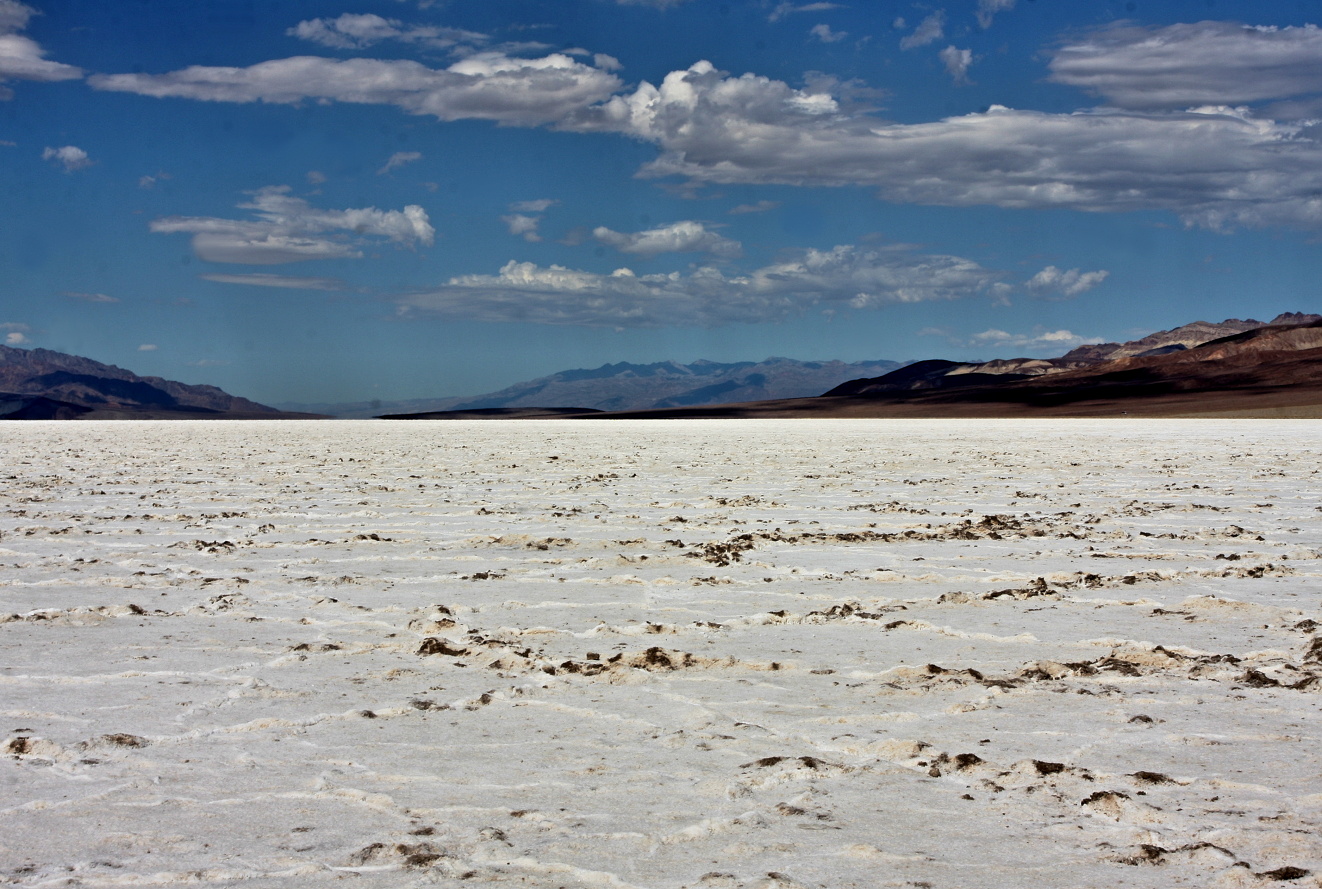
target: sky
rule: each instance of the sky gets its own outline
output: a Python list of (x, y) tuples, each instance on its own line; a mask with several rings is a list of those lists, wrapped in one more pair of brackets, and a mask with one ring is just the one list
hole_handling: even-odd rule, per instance
[(1086, 342), (1125, 340), (1192, 321), (1322, 310), (1322, 31), (1319, 5), (1301, 0), (950, 0), (946, 2), (714, 0), (0, 0), (0, 343), (54, 349), (279, 405), (472, 395), (559, 370), (615, 362), (953, 358), (1056, 356)]

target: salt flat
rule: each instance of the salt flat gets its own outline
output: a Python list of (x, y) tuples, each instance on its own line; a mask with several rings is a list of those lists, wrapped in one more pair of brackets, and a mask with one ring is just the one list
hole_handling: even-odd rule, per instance
[(0, 883), (24, 886), (322, 886), (507, 885), (545, 887), (1045, 887), (1322, 885), (1322, 436), (1310, 421), (981, 421), (912, 421), (11, 423), (0, 432)]

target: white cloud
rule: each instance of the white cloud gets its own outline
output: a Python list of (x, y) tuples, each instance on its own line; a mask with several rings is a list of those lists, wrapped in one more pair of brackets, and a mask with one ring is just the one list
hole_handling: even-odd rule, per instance
[(807, 250), (793, 258), (765, 266), (745, 275), (727, 276), (714, 267), (701, 267), (691, 273), (639, 275), (626, 268), (604, 274), (509, 261), (497, 275), (468, 275), (452, 278), (439, 288), (399, 298), (401, 312), (420, 311), (484, 321), (612, 327), (712, 326), (782, 320), (812, 309), (873, 309), (890, 303), (961, 298), (983, 293), (997, 276), (973, 261), (953, 256), (916, 254), (906, 248), (864, 249), (846, 245), (829, 250)]
[(65, 172), (71, 172), (89, 167), (93, 164), (86, 151), (78, 147), (69, 145), (58, 148), (46, 147), (42, 154), (42, 159), (62, 166)]
[(510, 211), (518, 213), (540, 213), (559, 203), (559, 200), (549, 199), (538, 199), (534, 200), (516, 202), (509, 205)]
[(782, 202), (769, 200), (761, 200), (753, 204), (743, 204), (735, 206), (727, 212), (731, 215), (739, 215), (766, 212), (777, 208), (781, 206)]
[[(1318, 29), (1250, 29), (1207, 23), (1153, 30), (1125, 28), (1094, 32), (1055, 53), (1053, 75), (1146, 107), (1135, 111), (1107, 108), (1065, 113), (1022, 111), (994, 105), (986, 111), (924, 123), (888, 123), (858, 105), (854, 88), (821, 77), (801, 88), (754, 74), (732, 77), (704, 61), (621, 94), (617, 76), (561, 53), (534, 60), (483, 52), (439, 71), (405, 60), (294, 58), (239, 68), (196, 67), (161, 75), (109, 75), (91, 79), (97, 88), (220, 101), (294, 102), (317, 99), (388, 104), (444, 120), (485, 119), (513, 125), (545, 125), (568, 131), (618, 133), (655, 144), (660, 153), (639, 175), (686, 177), (688, 189), (700, 183), (873, 187), (884, 201), (952, 206), (991, 205), (1012, 208), (1059, 208), (1097, 212), (1168, 210), (1190, 225), (1219, 229), (1242, 226), (1322, 227), (1322, 143), (1309, 121), (1276, 122), (1241, 108), (1211, 105), (1180, 111), (1161, 110), (1160, 102), (1198, 98), (1184, 76), (1107, 80), (1097, 72), (1116, 74), (1129, 47), (1157, 37), (1170, 47), (1173, 71), (1201, 71), (1214, 86), (1224, 80), (1202, 64), (1216, 54), (1191, 51), (1204, 37), (1248, 42), (1259, 55), (1226, 53), (1237, 76), (1265, 72), (1251, 85), (1226, 86), (1232, 96), (1287, 96), (1312, 87), (1319, 52), (1304, 62)], [(945, 18), (937, 11), (905, 41), (940, 30)], [(1301, 63), (1297, 66), (1251, 62), (1271, 55), (1261, 45)], [(955, 76), (973, 59), (958, 48), (949, 60)], [(1082, 64), (1088, 46), (1101, 61), (1091, 68)]]
[(798, 4), (787, 2), (781, 2), (773, 10), (767, 19), (771, 22), (775, 22), (791, 14), (798, 13), (827, 11), (835, 9), (844, 8), (843, 4), (828, 2), (813, 2)]
[(406, 152), (402, 151), (393, 154), (381, 168), (376, 171), (378, 175), (383, 175), (395, 169), (416, 161), (420, 160), (423, 156), (421, 152), (413, 151)]
[(38, 13), (34, 9), (16, 0), (0, 0), (0, 100), (12, 99), (13, 91), (3, 85), (5, 81), (13, 79), (54, 82), (78, 79), (83, 76), (82, 70), (77, 67), (50, 61), (44, 58), (45, 53), (37, 43), (19, 33), (25, 29), (31, 16)]
[(317, 186), (323, 184), (328, 181), (328, 177), (322, 172), (315, 170), (307, 171), (306, 179), (310, 185)]
[(685, 220), (666, 226), (634, 233), (621, 233), (602, 226), (594, 229), (593, 236), (599, 241), (614, 247), (621, 252), (637, 254), (650, 258), (662, 253), (677, 252), (681, 253), (700, 252), (723, 258), (736, 258), (742, 254), (742, 245), (738, 242), (724, 237), (715, 232), (707, 230), (703, 223)]
[(0, 34), (14, 33), (25, 29), (31, 16), (37, 11), (16, 0), (0, 0)]
[(979, 0), (976, 15), (980, 27), (986, 29), (990, 27), (997, 12), (1010, 10), (1014, 8), (1016, 0)]
[(440, 120), (481, 119), (512, 125), (551, 124), (567, 120), (577, 112), (609, 97), (622, 83), (616, 76), (558, 52), (538, 59), (513, 58), (498, 52), (476, 53), (444, 69), (433, 69), (411, 60), (346, 59), (340, 60), (306, 56), (266, 61), (246, 68), (195, 66), (164, 74), (93, 75), (88, 82), (97, 89), (130, 92), (153, 97), (179, 97), (207, 101), (293, 104), (308, 100), (331, 100), (349, 103), (394, 105), (412, 114), (436, 116)]
[(1063, 271), (1050, 264), (1035, 275), (1024, 284), (1030, 292), (1042, 296), (1057, 296), (1061, 298), (1072, 298), (1092, 289), (1102, 283), (1109, 275), (1109, 271), (1103, 270), (1084, 272), (1077, 268)]
[(24, 323), (12, 322), (0, 323), (0, 332), (4, 332), (4, 340), (6, 345), (11, 346), (18, 346), (31, 342), (27, 334), (31, 332), (30, 326)]
[(173, 178), (171, 174), (167, 172), (159, 172), (154, 175), (144, 175), (139, 178), (138, 183), (139, 188), (147, 190), (153, 189), (158, 182), (162, 180), (168, 180)]
[(946, 70), (956, 84), (964, 84), (968, 82), (967, 72), (973, 61), (972, 51), (968, 49), (959, 49), (951, 45), (940, 51), (938, 55)]
[(137, 351), (144, 352), (155, 351), (159, 348), (157, 345), (144, 343), (145, 344), (141, 344), (137, 347)]
[(540, 242), (542, 238), (538, 231), (541, 218), (539, 214), (560, 202), (556, 199), (537, 199), (511, 203), (509, 207), (511, 214), (502, 216), (501, 220), (506, 224), (510, 234), (523, 237), (528, 242)]
[[(254, 199), (238, 207), (255, 211), (256, 220), (234, 220), (212, 217), (168, 217), (155, 220), (150, 224), (151, 231), (159, 233), (193, 233), (192, 245), (198, 257), (211, 262), (258, 264), (279, 264), (318, 259), (361, 258), (361, 239), (374, 236), (405, 245), (434, 243), (434, 230), (423, 207), (408, 204), (402, 211), (383, 211), (373, 207), (341, 210), (324, 210), (312, 207), (305, 200), (291, 196), (289, 186), (270, 186), (251, 193)], [(339, 232), (352, 232), (354, 237), (334, 234)]]
[(255, 274), (205, 274), (198, 276), (204, 280), (220, 283), (292, 289), (304, 289), (328, 291), (344, 290), (344, 282), (336, 278), (290, 276), (275, 274), (253, 273)]
[(537, 230), (540, 222), (540, 217), (521, 214), (502, 215), (501, 220), (505, 222), (511, 235), (521, 236), (529, 242), (538, 242), (542, 240)]
[(1129, 112), (1107, 109), (1060, 114), (992, 107), (985, 111), (927, 123), (897, 124), (850, 110), (821, 86), (801, 90), (756, 74), (732, 77), (701, 61), (684, 71), (670, 72), (658, 87), (643, 82), (632, 94), (617, 96), (573, 122), (579, 130), (616, 130), (657, 144), (662, 153), (640, 171), (644, 177), (684, 176), (692, 183), (875, 186), (881, 199), (897, 202), (957, 206), (990, 205), (1013, 208), (1064, 208), (1089, 211), (1171, 210), (1189, 224), (1220, 230), (1234, 225), (1322, 227), (1322, 142), (1302, 123), (1279, 123), (1230, 108), (1204, 108), (1183, 112)]
[(1322, 93), (1322, 30), (1312, 24), (1301, 27), (1252, 27), (1230, 22), (1207, 21), (1158, 27), (1123, 25), (1099, 30), (1057, 49), (1050, 60), (1051, 80), (1083, 89), (1121, 107), (1136, 109), (1184, 108), (1202, 105), (1233, 105)]
[(361, 49), (386, 40), (392, 40), (446, 49), (462, 45), (478, 45), (488, 41), (487, 35), (460, 29), (406, 25), (397, 19), (389, 19), (373, 14), (356, 14), (346, 13), (334, 19), (320, 18), (302, 21), (286, 31), (288, 35), (337, 49)]
[(66, 291), (63, 295), (70, 298), (85, 302), (94, 303), (117, 303), (121, 301), (117, 298), (101, 293), (97, 293)]
[(901, 39), (900, 48), (904, 50), (925, 46), (934, 42), (944, 36), (945, 12), (942, 8), (924, 18), (915, 29), (913, 33)]
[(833, 43), (842, 40), (848, 36), (848, 32), (842, 31), (832, 31), (828, 24), (816, 24), (810, 29), (809, 33), (824, 43)]
[(973, 335), (967, 345), (978, 347), (1026, 349), (1036, 351), (1056, 350), (1050, 354), (1055, 356), (1078, 346), (1103, 342), (1103, 338), (1082, 336), (1065, 329), (1050, 331), (1039, 326), (1030, 334), (1016, 334), (994, 328)]
[(201, 359), (187, 362), (188, 366), (201, 368), (212, 367), (227, 366), (232, 363), (226, 360), (212, 359)]

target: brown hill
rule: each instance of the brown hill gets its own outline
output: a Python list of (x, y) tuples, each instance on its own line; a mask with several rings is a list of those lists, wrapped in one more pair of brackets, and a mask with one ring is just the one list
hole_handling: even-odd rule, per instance
[(920, 389), (969, 388), (1059, 374), (1095, 366), (1106, 361), (1131, 357), (1154, 357), (1181, 352), (1211, 341), (1267, 327), (1296, 326), (1322, 320), (1319, 314), (1285, 313), (1270, 321), (1228, 319), (1219, 323), (1197, 321), (1170, 330), (1160, 331), (1134, 341), (1081, 346), (1056, 359), (1019, 358), (994, 360), (982, 363), (962, 363), (943, 361), (926, 361), (877, 377), (849, 381), (825, 393), (830, 396), (873, 395)]
[(141, 377), (124, 369), (77, 356), (45, 349), (26, 350), (0, 345), (0, 419), (143, 419), (182, 418), (274, 419), (313, 415), (295, 415), (230, 394), (212, 385), (191, 385), (156, 377)]
[(874, 388), (861, 394), (830, 394), (814, 399), (791, 399), (697, 409), (599, 415), (605, 417), (890, 417), (1173, 416), (1322, 416), (1322, 319), (1305, 324), (1261, 326), (1186, 349), (1111, 359), (1056, 373), (1027, 377), (964, 374), (973, 384), (915, 387), (910, 384), (923, 378), (922, 369), (912, 365), (914, 381), (895, 380), (892, 388)]

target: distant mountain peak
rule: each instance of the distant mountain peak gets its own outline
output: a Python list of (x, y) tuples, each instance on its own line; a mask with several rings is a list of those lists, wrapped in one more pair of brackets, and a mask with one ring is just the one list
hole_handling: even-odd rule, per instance
[(686, 364), (673, 360), (644, 364), (621, 362), (561, 371), (483, 395), (344, 405), (302, 405), (298, 408), (350, 417), (461, 411), (492, 411), (567, 405), (596, 410), (633, 410), (674, 406), (696, 406), (729, 402), (814, 396), (846, 380), (865, 375), (873, 375), (899, 366), (897, 362), (880, 360), (849, 363), (838, 361), (804, 361), (772, 356), (762, 361), (719, 362), (702, 358)]

